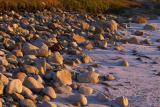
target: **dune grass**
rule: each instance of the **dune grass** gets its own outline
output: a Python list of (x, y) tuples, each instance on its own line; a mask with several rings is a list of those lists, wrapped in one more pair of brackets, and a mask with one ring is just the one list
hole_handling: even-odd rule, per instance
[(98, 12), (104, 12), (108, 10), (109, 9), (123, 8), (127, 8), (133, 6), (137, 6), (137, 3), (133, 1), (129, 0), (0, 0), (0, 9), (1, 11), (8, 10), (14, 10), (18, 11), (29, 10), (40, 10), (45, 8), (50, 9), (53, 7), (58, 7), (63, 9), (79, 11), (83, 11)]

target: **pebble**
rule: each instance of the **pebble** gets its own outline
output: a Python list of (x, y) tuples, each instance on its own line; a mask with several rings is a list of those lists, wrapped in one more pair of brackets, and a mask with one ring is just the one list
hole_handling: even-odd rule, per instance
[(3, 95), (4, 87), (3, 83), (4, 82), (0, 81), (0, 95)]
[(21, 93), (22, 91), (22, 83), (19, 79), (15, 79), (11, 81), (10, 81), (6, 88), (6, 92), (9, 94), (17, 93)]
[(57, 106), (54, 102), (45, 101), (41, 104), (37, 106), (39, 107), (57, 107)]
[(47, 95), (52, 98), (56, 98), (57, 96), (54, 89), (51, 87), (45, 87), (43, 90), (43, 92)]
[(25, 79), (23, 83), (24, 85), (30, 89), (35, 92), (39, 92), (43, 90), (44, 87), (43, 84), (39, 83), (37, 80), (32, 77), (29, 77)]
[(82, 83), (95, 83), (95, 84), (99, 82), (99, 74), (95, 72), (91, 71), (83, 73), (82, 73), (77, 76), (77, 80)]
[(60, 70), (62, 71), (58, 71), (56, 74), (57, 80), (58, 81), (63, 85), (71, 85), (72, 83), (72, 77), (71, 72), (70, 72), (66, 70)]
[(32, 100), (29, 99), (25, 99), (21, 101), (20, 104), (21, 107), (36, 107), (36, 106)]
[(76, 94), (69, 96), (68, 100), (72, 101), (74, 104), (79, 103), (83, 106), (87, 105), (88, 102), (86, 97), (84, 95), (80, 94)]
[(87, 95), (91, 95), (93, 93), (93, 89), (90, 87), (84, 86), (80, 86), (79, 88), (79, 92), (82, 94)]

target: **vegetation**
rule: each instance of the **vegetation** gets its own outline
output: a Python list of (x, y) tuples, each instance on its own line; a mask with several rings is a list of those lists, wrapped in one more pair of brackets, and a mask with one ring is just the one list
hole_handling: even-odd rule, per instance
[(129, 0), (0, 0), (0, 9), (1, 11), (8, 10), (19, 10), (17, 11), (26, 10), (45, 9), (43, 8), (51, 9), (53, 7), (57, 7), (69, 10), (84, 11), (89, 11), (94, 12), (99, 11), (104, 12), (109, 9), (126, 8), (133, 6), (137, 6), (137, 2), (136, 4), (135, 1)]

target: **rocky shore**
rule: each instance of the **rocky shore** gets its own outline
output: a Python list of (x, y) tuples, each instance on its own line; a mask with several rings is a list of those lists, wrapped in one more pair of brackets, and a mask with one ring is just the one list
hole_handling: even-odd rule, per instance
[[(144, 63), (146, 59), (150, 59), (150, 56), (138, 54), (138, 50), (136, 50), (131, 46), (126, 45), (144, 46), (156, 48), (156, 52), (158, 52), (160, 39), (156, 38), (157, 45), (153, 45), (152, 41), (149, 37), (151, 36), (147, 32), (153, 32), (158, 30), (157, 26), (149, 23), (148, 18), (144, 16), (124, 17), (106, 14), (92, 15), (94, 14), (83, 14), (71, 12), (66, 12), (59, 9), (57, 9), (50, 11), (45, 10), (43, 11), (38, 11), (35, 13), (29, 12), (17, 13), (13, 11), (1, 13), (0, 16), (0, 97), (0, 107), (26, 107), (72, 107), (76, 106), (97, 107), (136, 107), (128, 97), (128, 94), (114, 94), (116, 90), (123, 93), (123, 89), (119, 90), (113, 86), (116, 83), (124, 87), (119, 81), (121, 78), (121, 74), (110, 72), (109, 68), (123, 68), (120, 70), (134, 68), (134, 60), (138, 60)], [(139, 29), (131, 28), (132, 23), (136, 23), (143, 26)], [(131, 54), (137, 55), (136, 59), (130, 61), (130, 57), (124, 57)], [(152, 64), (159, 64), (158, 57), (160, 56), (158, 54)], [(159, 107), (157, 106), (143, 106), (146, 107)], [(104, 63), (98, 63), (98, 61), (102, 62)], [(127, 51), (133, 51), (130, 53)], [(130, 73), (128, 76), (132, 76)]]

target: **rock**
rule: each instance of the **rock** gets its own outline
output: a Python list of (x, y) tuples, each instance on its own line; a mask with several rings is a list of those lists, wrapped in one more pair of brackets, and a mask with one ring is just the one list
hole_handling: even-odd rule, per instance
[(99, 82), (99, 74), (95, 72), (91, 71), (83, 73), (82, 73), (77, 76), (77, 80), (82, 83), (95, 83), (95, 84)]
[(112, 19), (109, 23), (109, 27), (111, 31), (117, 31), (118, 30), (118, 26), (119, 26), (117, 22), (113, 20)]
[(83, 21), (81, 22), (82, 26), (83, 31), (84, 30), (88, 30), (90, 27), (90, 25), (86, 22)]
[(22, 72), (19, 72), (16, 76), (17, 80), (18, 78), (23, 84), (24, 79), (28, 76), (24, 73)]
[(5, 85), (7, 85), (9, 82), (8, 78), (4, 75), (2, 74), (0, 74), (0, 81)]
[(39, 70), (34, 66), (28, 65), (24, 65), (24, 70), (25, 70), (27, 74), (38, 74), (39, 72)]
[(101, 41), (104, 41), (105, 39), (104, 35), (102, 34), (98, 35), (98, 38), (97, 39)]
[(91, 63), (92, 62), (92, 58), (90, 56), (86, 55), (84, 56), (83, 57), (82, 62), (86, 64)]
[(37, 106), (39, 107), (57, 107), (57, 106), (54, 102), (45, 101), (41, 104)]
[(3, 105), (1, 101), (0, 102), (0, 107), (3, 107)]
[(121, 62), (122, 66), (129, 67), (129, 64), (127, 60), (122, 60)]
[(34, 75), (34, 79), (36, 79), (39, 83), (43, 84), (44, 82), (43, 78), (39, 75)]
[(57, 81), (59, 81), (61, 84), (66, 85), (71, 85), (72, 83), (72, 76), (70, 72), (66, 70), (63, 70), (59, 71), (56, 73)]
[(83, 106), (87, 105), (87, 101), (88, 102), (86, 97), (84, 95), (80, 94), (76, 94), (69, 96), (68, 100), (72, 101), (74, 104), (77, 103), (79, 103)]
[(37, 57), (38, 53), (39, 48), (35, 46), (30, 43), (25, 43), (23, 46), (23, 51), (25, 55), (36, 55)]
[(35, 92), (41, 92), (39, 91), (43, 90), (44, 87), (43, 84), (40, 83), (32, 77), (29, 77), (25, 79), (23, 84), (30, 89)]
[(90, 42), (86, 44), (85, 47), (86, 49), (91, 50), (93, 49), (93, 44)]
[(123, 45), (117, 45), (115, 49), (119, 51), (124, 51), (125, 49)]
[(82, 94), (87, 95), (91, 95), (93, 93), (93, 89), (89, 87), (85, 86), (80, 86), (79, 88), (79, 92)]
[(38, 69), (40, 73), (41, 74), (45, 74), (46, 70), (46, 68), (47, 64), (45, 59), (43, 58), (39, 59), (38, 58), (35, 62), (36, 66)]
[(4, 57), (0, 57), (0, 65), (8, 66), (9, 64), (6, 58)]
[(64, 60), (62, 55), (58, 52), (55, 52), (53, 56), (53, 61), (58, 64), (63, 64), (63, 60)]
[(36, 106), (32, 100), (29, 99), (25, 99), (21, 101), (20, 104), (21, 107), (36, 107)]
[(102, 93), (98, 93), (96, 96), (96, 98), (100, 101), (107, 101), (109, 99), (106, 97), (107, 96)]
[(38, 39), (39, 40), (36, 40), (32, 43), (39, 48), (38, 53), (38, 55), (36, 56), (43, 57), (48, 57), (49, 53), (49, 50), (47, 45), (42, 41)]
[(0, 81), (0, 95), (3, 95), (4, 87), (3, 83), (4, 82)]
[(105, 49), (109, 46), (108, 45), (107, 41), (103, 40), (105, 41), (99, 41), (98, 44), (100, 48)]
[(14, 50), (13, 53), (18, 57), (23, 57), (23, 52), (20, 50)]
[(121, 97), (116, 98), (115, 103), (118, 104), (118, 107), (128, 107), (129, 106), (129, 102), (127, 98), (123, 96)]
[(132, 37), (127, 40), (129, 42), (127, 43), (136, 44), (140, 44), (140, 42), (136, 37)]
[(85, 42), (86, 40), (84, 37), (77, 34), (73, 34), (73, 39), (76, 43), (81, 44)]
[(145, 40), (141, 41), (141, 43), (148, 45), (151, 45), (151, 42), (147, 39), (143, 39)]
[(144, 30), (152, 30), (153, 31), (157, 29), (157, 26), (156, 25), (148, 24), (144, 26)]
[(15, 93), (12, 95), (14, 100), (19, 101), (24, 100), (24, 98), (21, 94)]
[(68, 94), (72, 93), (72, 88), (69, 86), (60, 86), (62, 87), (57, 87), (56, 90), (57, 93), (62, 94)]
[(148, 21), (145, 17), (141, 16), (136, 16), (138, 17), (135, 17), (134, 21), (135, 23), (144, 24), (148, 23)]
[(139, 30), (135, 32), (135, 35), (138, 36), (143, 36), (144, 34), (144, 32)]
[(24, 86), (23, 85), (22, 91), (22, 95), (24, 95), (24, 97), (34, 100), (35, 98), (35, 97), (30, 89)]
[(107, 77), (106, 77), (108, 81), (112, 81), (116, 79), (113, 74), (108, 74)]
[(56, 94), (54, 89), (51, 87), (45, 87), (43, 90), (43, 92), (47, 95), (52, 98), (56, 98)]
[(5, 67), (2, 65), (0, 65), (0, 69), (1, 73), (2, 73), (6, 72), (6, 67)]
[(42, 99), (42, 101), (50, 101), (51, 100), (49, 96), (45, 95), (44, 95)]
[(10, 81), (6, 88), (6, 92), (9, 94), (17, 93), (21, 93), (22, 91), (22, 83), (19, 79), (15, 79), (11, 81)]

